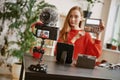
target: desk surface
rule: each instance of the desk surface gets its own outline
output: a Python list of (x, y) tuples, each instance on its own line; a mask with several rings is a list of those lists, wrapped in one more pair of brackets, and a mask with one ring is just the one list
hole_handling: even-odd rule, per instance
[[(63, 80), (78, 80), (82, 78), (82, 80), (84, 79), (85, 80), (99, 80), (97, 79), (104, 80), (120, 80), (120, 70), (109, 70), (104, 68), (96, 67), (94, 68), (96, 69), (90, 69), (78, 68), (71, 65), (65, 65), (57, 64), (55, 61), (55, 57), (51, 56), (44, 56), (43, 59), (44, 63), (48, 65), (47, 74), (43, 74), (38, 72), (29, 71), (28, 68), (31, 64), (35, 64), (35, 66), (38, 62), (38, 59), (33, 58), (31, 55), (25, 55), (24, 58), (23, 63), (25, 70), (25, 75), (26, 79), (24, 80), (38, 80), (36, 79), (35, 79), (32, 77), (29, 76), (35, 76), (39, 75), (39, 77), (42, 76), (42, 77), (45, 76), (43, 79), (44, 80), (46, 79), (44, 79), (45, 77), (54, 76), (52, 77), (59, 76), (57, 77), (62, 79), (64, 78), (62, 77), (67, 78)], [(49, 79), (51, 78), (47, 79), (45, 80), (55, 80), (53, 79)], [(29, 79), (26, 78), (29, 77)], [(68, 79), (69, 78), (71, 79)]]

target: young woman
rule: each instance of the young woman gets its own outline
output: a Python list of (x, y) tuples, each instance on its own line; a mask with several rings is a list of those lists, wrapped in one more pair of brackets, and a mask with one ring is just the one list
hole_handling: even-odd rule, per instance
[(95, 56), (98, 58), (100, 56), (102, 49), (101, 42), (99, 38), (101, 32), (104, 28), (103, 24), (102, 26), (102, 21), (100, 25), (99, 24), (100, 29), (100, 33), (97, 33), (97, 31), (98, 30), (94, 31), (96, 35), (96, 39), (92, 39), (90, 34), (87, 32), (86, 32), (81, 28), (81, 24), (83, 20), (83, 12), (80, 7), (76, 6), (75, 6), (73, 7), (72, 7), (68, 13), (68, 14), (65, 20), (64, 25), (61, 31), (60, 30), (60, 34), (59, 37), (58, 42), (68, 43), (69, 44), (73, 44), (74, 46), (74, 50), (73, 59), (76, 60), (77, 60), (78, 54), (84, 54), (88, 55)]

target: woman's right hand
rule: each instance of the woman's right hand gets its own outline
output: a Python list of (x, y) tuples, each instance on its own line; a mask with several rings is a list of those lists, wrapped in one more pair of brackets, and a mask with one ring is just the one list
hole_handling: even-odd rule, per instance
[(96, 39), (100, 40), (100, 34), (104, 29), (105, 26), (104, 25), (102, 21), (101, 21), (99, 26), (99, 30), (100, 31), (96, 32)]

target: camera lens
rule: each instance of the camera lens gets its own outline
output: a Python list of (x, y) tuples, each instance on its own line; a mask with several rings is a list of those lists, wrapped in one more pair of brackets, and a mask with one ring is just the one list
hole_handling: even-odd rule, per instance
[(40, 15), (40, 17), (43, 22), (47, 21), (50, 17), (50, 13), (46, 12), (44, 12), (44, 13)]

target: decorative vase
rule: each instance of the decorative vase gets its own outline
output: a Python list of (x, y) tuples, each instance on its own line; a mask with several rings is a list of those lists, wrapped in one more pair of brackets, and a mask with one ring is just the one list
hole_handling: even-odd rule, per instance
[(19, 79), (21, 68), (21, 63), (14, 63), (12, 66), (12, 75), (13, 79)]
[(93, 12), (85, 11), (87, 10), (83, 11), (84, 15), (84, 18), (90, 18), (90, 17), (92, 13)]
[(117, 48), (117, 46), (112, 45), (111, 49), (114, 50), (118, 49)]
[(110, 43), (106, 43), (106, 47), (107, 49), (111, 49), (112, 48), (112, 44)]

